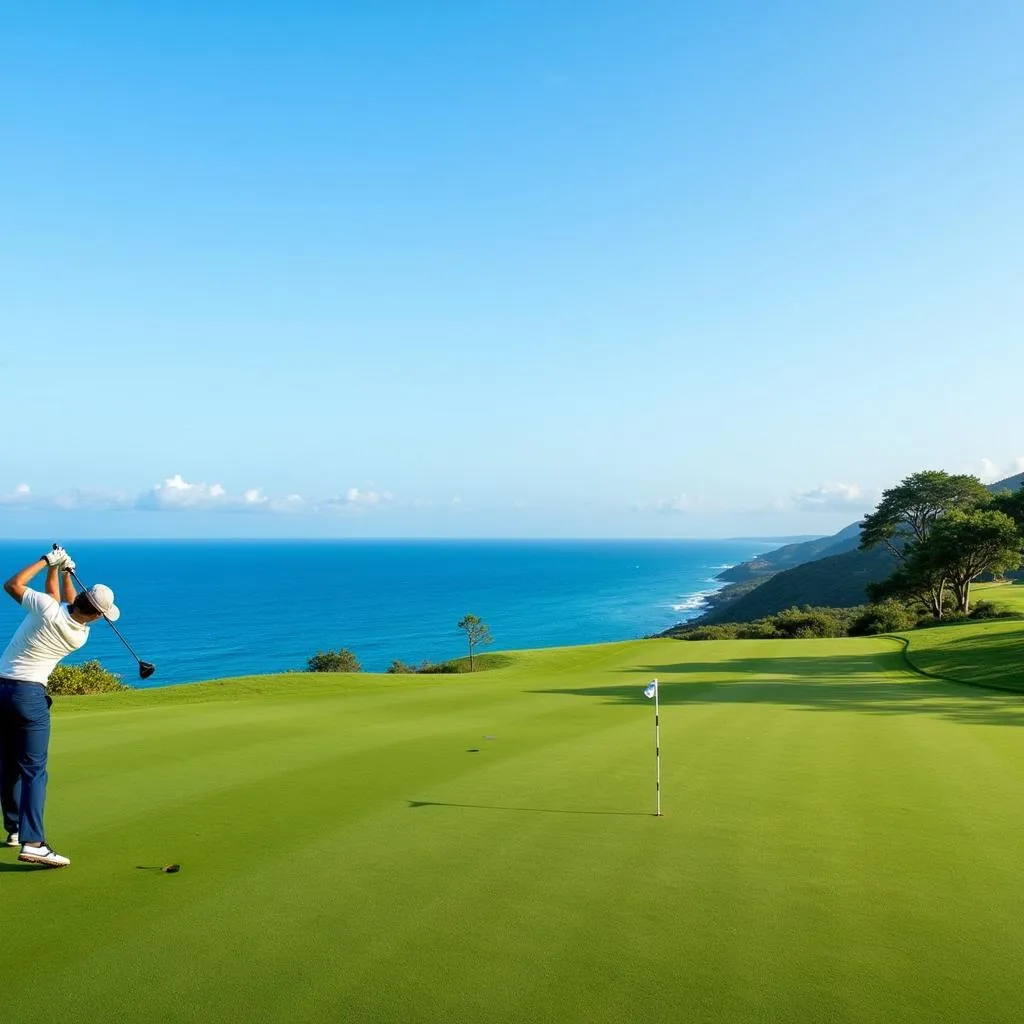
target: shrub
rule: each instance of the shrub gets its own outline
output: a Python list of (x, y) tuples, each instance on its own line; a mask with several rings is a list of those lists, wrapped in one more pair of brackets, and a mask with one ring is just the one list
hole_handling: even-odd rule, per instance
[(802, 608), (793, 607), (785, 610), (772, 617), (775, 630), (777, 635), (784, 638), (833, 638), (847, 635), (847, 618), (836, 609), (806, 607)]
[(699, 626), (679, 634), (681, 639), (695, 641), (731, 639), (736, 638), (740, 625), (735, 623)]
[(914, 628), (921, 629), (935, 628), (964, 623), (969, 621), (968, 616), (958, 613), (944, 613), (941, 619), (937, 619), (933, 616), (929, 615), (918, 620)]
[(307, 664), (309, 672), (361, 672), (361, 666), (355, 654), (347, 648), (343, 648), (336, 651), (319, 652), (309, 659)]
[(457, 661), (436, 662), (423, 661), (416, 670), (419, 674), (458, 674), (470, 671), (468, 662)]
[(91, 660), (78, 665), (58, 664), (51, 673), (48, 683), (48, 692), (52, 695), (79, 695), (121, 691), (131, 689), (122, 682), (120, 676), (105, 669), (98, 660)]
[(479, 654), (475, 656), (473, 668), (468, 657), (458, 658), (447, 661), (434, 663), (426, 660), (422, 661), (415, 671), (422, 674), (464, 674), (472, 672), (500, 668), (512, 663), (514, 659), (508, 653), (498, 653), (489, 654)]
[(737, 639), (770, 639), (779, 638), (780, 634), (776, 632), (772, 618), (770, 617), (752, 622), (740, 624), (736, 634)]
[(411, 674), (417, 671), (415, 667), (395, 658), (385, 672), (389, 674)]
[(849, 626), (849, 636), (865, 636), (896, 632), (914, 628), (917, 621), (917, 611), (898, 601), (891, 599), (870, 605), (856, 616)]
[(969, 615), (969, 619), (1010, 618), (1018, 618), (1020, 614), (1008, 609), (1000, 609), (991, 602), (982, 600), (977, 602), (974, 606)]

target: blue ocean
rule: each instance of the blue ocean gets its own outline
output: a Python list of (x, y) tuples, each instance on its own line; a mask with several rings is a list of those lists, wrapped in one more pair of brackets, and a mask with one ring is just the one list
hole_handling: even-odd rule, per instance
[[(354, 651), (366, 671), (384, 671), (394, 658), (414, 664), (465, 655), (465, 639), (456, 624), (468, 612), (488, 623), (494, 642), (491, 651), (627, 640), (652, 634), (700, 613), (703, 597), (721, 586), (714, 578), (722, 569), (776, 546), (766, 541), (643, 541), (65, 541), (84, 583), (104, 582), (113, 588), (123, 616), (117, 624), (140, 657), (157, 665), (157, 674), (141, 684), (134, 661), (108, 626), (97, 624), (84, 651), (68, 659), (69, 663), (95, 658), (133, 685), (166, 685), (233, 676), (301, 669), (316, 651), (347, 647)], [(0, 542), (0, 578), (5, 578), (40, 554), (46, 544), (21, 541)], [(20, 622), (21, 610), (10, 600), (0, 603), (0, 642), (4, 643)], [(42, 573), (31, 585), (43, 589)]]

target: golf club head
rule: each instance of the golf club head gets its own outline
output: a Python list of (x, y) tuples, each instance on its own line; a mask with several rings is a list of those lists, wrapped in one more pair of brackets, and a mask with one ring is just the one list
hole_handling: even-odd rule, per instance
[(153, 675), (156, 670), (156, 666), (151, 663), (140, 661), (139, 664), (139, 675), (141, 679), (146, 679)]

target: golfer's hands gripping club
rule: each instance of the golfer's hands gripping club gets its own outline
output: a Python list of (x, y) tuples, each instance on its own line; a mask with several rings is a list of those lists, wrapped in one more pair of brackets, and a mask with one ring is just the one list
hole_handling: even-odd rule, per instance
[(59, 544), (54, 544), (51, 550), (45, 553), (42, 557), (48, 566), (60, 568), (64, 566), (70, 559), (68, 553)]

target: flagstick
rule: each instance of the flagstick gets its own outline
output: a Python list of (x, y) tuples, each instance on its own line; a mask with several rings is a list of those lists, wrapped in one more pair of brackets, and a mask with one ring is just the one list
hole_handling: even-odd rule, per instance
[(656, 758), (656, 801), (657, 807), (656, 816), (662, 816), (661, 805), (660, 774), (660, 726), (659, 699), (657, 679), (654, 679), (655, 689), (654, 695), (655, 707)]

